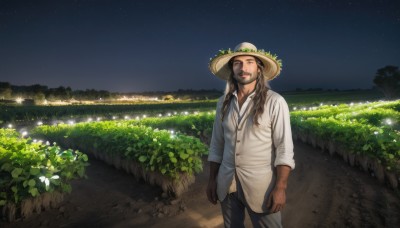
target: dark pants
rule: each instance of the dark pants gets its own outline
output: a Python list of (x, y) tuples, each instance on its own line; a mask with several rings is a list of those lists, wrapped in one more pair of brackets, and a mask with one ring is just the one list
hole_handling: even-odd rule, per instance
[(281, 213), (279, 212), (271, 214), (265, 213), (258, 213), (254, 212), (243, 202), (242, 197), (239, 197), (237, 192), (235, 192), (227, 195), (221, 203), (222, 212), (224, 221), (225, 228), (244, 228), (245, 208), (246, 208), (249, 214), (253, 227), (258, 228), (264, 227), (273, 228), (277, 227), (282, 228), (281, 219)]

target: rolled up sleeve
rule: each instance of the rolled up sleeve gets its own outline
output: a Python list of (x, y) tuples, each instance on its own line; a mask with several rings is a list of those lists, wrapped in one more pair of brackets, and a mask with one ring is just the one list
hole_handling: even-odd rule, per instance
[(275, 148), (276, 156), (274, 164), (275, 167), (279, 165), (285, 165), (291, 167), (291, 169), (295, 169), (294, 153), (294, 149), (291, 130), (289, 109), (287, 104), (283, 97), (279, 96), (276, 100), (272, 114), (272, 134), (273, 143)]
[(222, 96), (217, 104), (217, 105), (215, 118), (213, 126), (212, 136), (210, 145), (210, 149), (208, 157), (208, 161), (216, 162), (217, 163), (221, 163), (223, 158), (224, 144), (224, 136), (221, 118), (221, 109), (223, 101), (223, 97)]

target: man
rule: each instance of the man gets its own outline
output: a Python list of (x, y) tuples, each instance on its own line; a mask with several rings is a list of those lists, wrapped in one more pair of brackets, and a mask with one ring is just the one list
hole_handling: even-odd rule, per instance
[(234, 50), (220, 51), (218, 55), (211, 60), (209, 66), (212, 73), (220, 78), (227, 80), (227, 87), (224, 95), (218, 101), (208, 159), (210, 163), (210, 175), (207, 190), (208, 201), (215, 204), (220, 200), (225, 227), (244, 227), (245, 207), (249, 213), (250, 218), (254, 227), (282, 227), (280, 211), (284, 208), (286, 200), (286, 190), (289, 173), (295, 167), (289, 112), (286, 101), (277, 93), (269, 89), (267, 82), (279, 75), (281, 68), (281, 61), (275, 56), (256, 48), (253, 44), (245, 42), (236, 46)]

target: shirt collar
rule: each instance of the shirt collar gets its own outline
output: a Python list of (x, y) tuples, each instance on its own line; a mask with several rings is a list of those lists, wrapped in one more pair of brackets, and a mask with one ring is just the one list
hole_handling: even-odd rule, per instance
[[(248, 97), (248, 98), (252, 99), (255, 95), (255, 89)], [(237, 91), (236, 89), (233, 93), (233, 94), (237, 99)]]

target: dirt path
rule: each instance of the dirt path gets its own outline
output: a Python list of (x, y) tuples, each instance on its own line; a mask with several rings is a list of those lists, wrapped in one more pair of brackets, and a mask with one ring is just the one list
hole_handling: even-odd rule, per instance
[[(208, 168), (206, 164), (204, 171), (196, 177), (196, 183), (189, 188), (191, 189), (178, 200), (164, 198), (160, 189), (137, 181), (131, 176), (106, 165), (102, 162), (91, 159), (91, 164), (87, 170), (88, 179), (73, 182), (73, 194), (66, 197), (64, 202), (59, 208), (44, 212), (28, 219), (17, 221), (11, 224), (0, 222), (0, 227), (175, 227), (222, 227), (222, 219), (219, 206), (210, 205), (206, 198), (205, 191), (208, 175)], [(302, 143), (295, 143), (295, 151), (296, 169), (291, 173), (287, 195), (287, 205), (283, 212), (284, 227), (400, 227), (400, 198), (393, 190), (381, 185), (367, 174), (349, 166), (338, 158), (330, 156)], [(251, 227), (247, 219), (246, 224)]]

